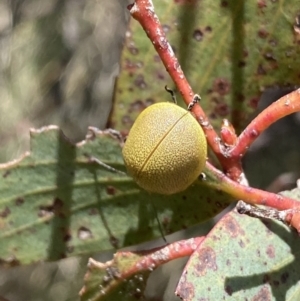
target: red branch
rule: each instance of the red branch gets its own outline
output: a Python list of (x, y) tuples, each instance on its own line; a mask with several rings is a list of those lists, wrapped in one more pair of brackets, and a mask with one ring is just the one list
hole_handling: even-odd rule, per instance
[[(132, 252), (138, 254), (142, 256), (139, 262), (135, 263), (135, 265), (130, 268), (123, 273), (122, 272), (121, 278), (128, 278), (132, 275), (139, 272), (146, 271), (150, 269), (153, 270), (159, 266), (173, 260), (184, 257), (192, 255), (199, 245), (204, 239), (206, 237), (197, 237), (175, 242), (164, 247), (148, 251)], [(126, 255), (127, 252), (118, 252), (119, 256)]]
[(113, 259), (104, 263), (96, 261), (91, 258), (89, 259), (88, 268), (89, 269), (85, 277), (85, 284), (80, 293), (81, 297), (87, 296), (93, 288), (95, 290), (95, 275), (97, 275), (97, 279), (101, 279), (99, 276), (103, 275), (102, 284), (101, 282), (97, 285), (96, 294), (91, 300), (102, 300), (100, 297), (110, 293), (127, 280), (136, 275), (141, 274), (148, 274), (159, 266), (172, 260), (192, 255), (194, 251), (198, 248), (200, 243), (204, 240), (205, 237), (197, 237), (189, 239), (175, 242), (165, 246), (145, 251), (120, 251), (115, 254)]
[[(195, 93), (192, 90), (171, 47), (167, 39), (157, 16), (155, 13), (153, 5), (151, 0), (136, 0), (134, 4), (128, 7), (133, 18), (135, 18), (141, 25), (154, 46), (164, 65), (167, 71), (176, 85), (186, 104), (189, 105), (192, 101)], [(206, 135), (209, 144), (212, 149), (222, 164), (222, 166), (230, 166), (231, 164), (226, 164), (226, 159), (223, 155), (220, 146), (220, 139), (210, 123), (210, 122), (200, 105), (195, 105), (192, 110), (198, 121), (202, 127)]]
[(284, 96), (272, 104), (259, 114), (246, 128), (241, 134), (238, 139), (236, 145), (229, 153), (231, 158), (235, 158), (243, 156), (249, 147), (258, 136), (266, 129), (272, 124), (282, 118), (290, 114), (300, 111), (300, 89), (298, 89)]
[[(250, 204), (255, 205), (262, 205), (281, 210), (300, 208), (300, 202), (293, 199), (269, 192), (247, 186), (242, 185), (237, 182), (230, 179), (223, 173), (210, 164), (206, 162), (206, 171), (211, 175), (210, 177), (215, 179), (215, 181), (207, 181), (207, 185), (216, 188), (225, 192), (229, 194), (237, 199), (241, 199)], [(203, 183), (205, 184), (205, 180)]]
[(282, 195), (272, 193), (239, 184), (238, 182), (234, 181), (229, 178), (224, 174), (213, 166), (207, 162), (206, 165), (206, 173), (210, 180), (203, 181), (203, 185), (204, 184), (215, 189), (220, 190), (229, 194), (237, 199), (241, 199), (249, 204), (256, 205), (261, 205), (265, 206), (279, 210), (289, 210), (285, 216), (285, 222), (296, 229), (300, 235), (300, 202)]

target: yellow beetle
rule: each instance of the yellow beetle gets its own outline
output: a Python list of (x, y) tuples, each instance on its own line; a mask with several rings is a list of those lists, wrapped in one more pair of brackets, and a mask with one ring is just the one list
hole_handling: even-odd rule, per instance
[(128, 172), (133, 178), (139, 186), (150, 192), (168, 195), (183, 191), (195, 181), (202, 171), (205, 165), (207, 154), (207, 144), (205, 135), (201, 127), (191, 113), (173, 103), (164, 102), (154, 104), (145, 109), (138, 117), (132, 127), (129, 133), (123, 149), (123, 157)]

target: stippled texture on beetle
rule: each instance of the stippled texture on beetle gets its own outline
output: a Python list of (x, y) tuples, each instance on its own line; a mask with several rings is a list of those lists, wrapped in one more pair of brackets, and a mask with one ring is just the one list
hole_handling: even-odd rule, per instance
[(190, 185), (194, 182), (203, 169), (205, 164), (207, 153), (207, 145), (205, 136), (203, 130), (191, 114), (187, 111), (172, 103), (159, 103), (149, 107), (140, 114), (129, 133), (127, 140), (123, 149), (123, 156), (128, 172), (142, 188), (151, 192), (155, 192), (163, 194), (171, 194), (185, 190)]

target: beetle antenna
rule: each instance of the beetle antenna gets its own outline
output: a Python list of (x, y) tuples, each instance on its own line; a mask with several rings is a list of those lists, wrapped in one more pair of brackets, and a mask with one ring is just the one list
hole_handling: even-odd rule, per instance
[(191, 110), (194, 106), (196, 103), (200, 102), (201, 98), (198, 94), (195, 94), (192, 101), (190, 102), (187, 108), (188, 111), (192, 111)]
[(100, 166), (101, 166), (110, 171), (114, 173), (123, 174), (121, 175), (125, 175), (127, 174), (122, 171), (116, 169), (111, 166), (110, 166), (96, 158), (97, 157), (90, 156), (86, 154), (84, 155), (88, 158), (88, 162), (91, 163), (95, 163)]
[(177, 104), (176, 96), (173, 90), (169, 88), (168, 87), (166, 84), (165, 89), (166, 91), (171, 94), (172, 99), (175, 104)]
[(161, 234), (163, 241), (164, 239), (165, 244), (169, 244), (168, 243), (164, 234), (162, 228), (160, 221), (158, 217), (157, 211), (155, 206), (152, 200), (151, 198), (151, 200), (152, 207), (155, 217), (155, 218), (157, 221), (159, 230)]

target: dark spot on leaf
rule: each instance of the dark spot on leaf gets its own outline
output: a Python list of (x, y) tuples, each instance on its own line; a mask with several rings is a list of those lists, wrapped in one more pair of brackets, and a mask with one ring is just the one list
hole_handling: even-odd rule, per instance
[(225, 103), (220, 103), (216, 106), (215, 111), (215, 113), (220, 116), (223, 117), (227, 116), (229, 113), (229, 106)]
[(137, 55), (139, 52), (138, 48), (134, 47), (136, 46), (130, 45), (128, 47), (129, 52), (133, 55)]
[(63, 241), (66, 242), (70, 241), (72, 238), (72, 236), (69, 231), (66, 233), (65, 234), (63, 237)]
[(0, 212), (0, 217), (2, 218), (6, 218), (11, 212), (11, 210), (7, 207), (6, 207), (1, 211)]
[(55, 212), (60, 212), (63, 206), (64, 205), (62, 200), (57, 197), (54, 199), (53, 208)]
[(46, 206), (40, 206), (38, 214), (39, 217), (44, 217), (48, 216), (49, 217), (53, 215), (64, 217), (64, 215), (62, 212), (63, 205), (63, 201), (61, 199), (57, 198), (55, 198), (52, 205)]
[(244, 231), (240, 229), (240, 227), (239, 225), (233, 217), (228, 216), (228, 218), (224, 219), (224, 230), (232, 237), (236, 237), (240, 235), (244, 235)]
[(281, 276), (280, 279), (281, 277), (281, 281), (283, 284), (287, 282), (287, 280), (289, 277), (289, 276), (288, 272), (284, 272)]
[(244, 61), (239, 61), (238, 63), (238, 67), (242, 68), (246, 66), (246, 62)]
[(140, 113), (142, 111), (146, 108), (146, 106), (144, 102), (141, 100), (139, 99), (130, 104), (129, 112), (131, 113), (132, 112), (136, 112)]
[(157, 72), (157, 78), (160, 80), (165, 80), (165, 75), (161, 72)]
[(276, 60), (272, 52), (267, 52), (264, 54), (264, 58), (267, 60), (272, 61), (276, 61)]
[(212, 248), (208, 247), (204, 247), (206, 248), (201, 248), (196, 251), (198, 256), (198, 262), (195, 266), (195, 270), (199, 276), (201, 276), (205, 275), (208, 269), (215, 271), (217, 270), (216, 260), (216, 256), (215, 252)]
[(52, 210), (49, 210), (49, 207), (47, 207), (41, 206), (38, 212), (38, 217), (49, 217), (53, 215), (54, 215)]
[(250, 99), (249, 102), (249, 106), (254, 109), (256, 109), (259, 101), (259, 97), (254, 97)]
[(116, 188), (112, 186), (107, 186), (106, 189), (107, 194), (110, 195), (115, 195), (116, 191)]
[(23, 204), (25, 200), (23, 199), (25, 198), (20, 197), (16, 199), (15, 202), (16, 205), (19, 206)]
[(82, 226), (78, 229), (77, 234), (78, 238), (82, 240), (86, 240), (92, 238), (93, 236), (91, 231), (87, 228), (83, 226)]
[(3, 178), (5, 178), (9, 176), (11, 172), (12, 171), (8, 170), (3, 173)]
[(229, 93), (230, 89), (230, 84), (227, 79), (221, 78), (216, 78), (213, 84), (213, 90), (221, 95), (225, 95)]
[(198, 41), (202, 41), (203, 37), (203, 32), (199, 29), (195, 29), (197, 30), (194, 30), (193, 34), (193, 38), (197, 41), (200, 42)]
[(212, 112), (214, 113), (210, 113), (209, 115), (209, 118), (213, 120), (218, 118), (216, 114), (217, 113)]
[(132, 60), (126, 59), (124, 63), (124, 69), (128, 71), (129, 72), (129, 76), (132, 77), (134, 74), (136, 70), (136, 64), (131, 61)]
[(245, 242), (244, 244), (243, 240), (239, 240), (239, 242), (238, 242), (241, 248), (244, 248), (245, 246)]
[(272, 299), (272, 297), (268, 288), (264, 286), (264, 287), (261, 288), (257, 294), (253, 297), (251, 301), (263, 301), (261, 300), (267, 301), (271, 301)]
[(228, 7), (228, 2), (223, 0), (222, 2), (221, 0), (221, 7)]
[(270, 45), (274, 47), (277, 46), (277, 41), (275, 39), (271, 39), (269, 42)]
[(233, 292), (232, 288), (230, 287), (232, 286), (226, 285), (225, 288), (225, 292), (229, 295), (231, 296)]
[(226, 265), (229, 266), (231, 265), (231, 263), (230, 259), (227, 259), (226, 261)]
[(262, 28), (260, 29), (259, 29), (257, 34), (258, 34), (259, 37), (264, 39), (269, 35), (267, 31), (263, 28)]
[(119, 240), (115, 237), (111, 235), (110, 238), (110, 242), (113, 247), (117, 249), (118, 247), (119, 249), (119, 244), (118, 246), (119, 242)]
[(216, 203), (215, 201), (215, 205), (219, 208), (222, 208), (222, 204), (218, 201)]
[(147, 86), (147, 85), (144, 80), (144, 76), (142, 74), (138, 74), (134, 81), (135, 86), (136, 86), (141, 89), (145, 89)]
[(293, 50), (287, 50), (285, 53), (286, 57), (291, 57), (293, 53)]
[(191, 300), (194, 298), (195, 294), (194, 287), (193, 283), (186, 281), (186, 277), (182, 277), (179, 283), (179, 285), (176, 291), (176, 295), (181, 297), (180, 298), (183, 300)]
[(132, 125), (133, 123), (132, 119), (128, 116), (126, 115), (122, 117), (122, 123), (124, 126), (128, 125)]
[(269, 283), (270, 281), (270, 276), (267, 274), (263, 276), (263, 283)]
[(262, 256), (261, 255), (260, 249), (257, 249), (256, 252), (258, 257)]
[(273, 245), (269, 245), (267, 248), (266, 252), (267, 254), (270, 258), (274, 258), (275, 256), (275, 249)]
[(205, 29), (206, 32), (212, 32), (212, 27), (210, 26), (206, 26)]
[(153, 102), (155, 102), (153, 98), (147, 98), (145, 101), (147, 107), (153, 104), (155, 103)]

